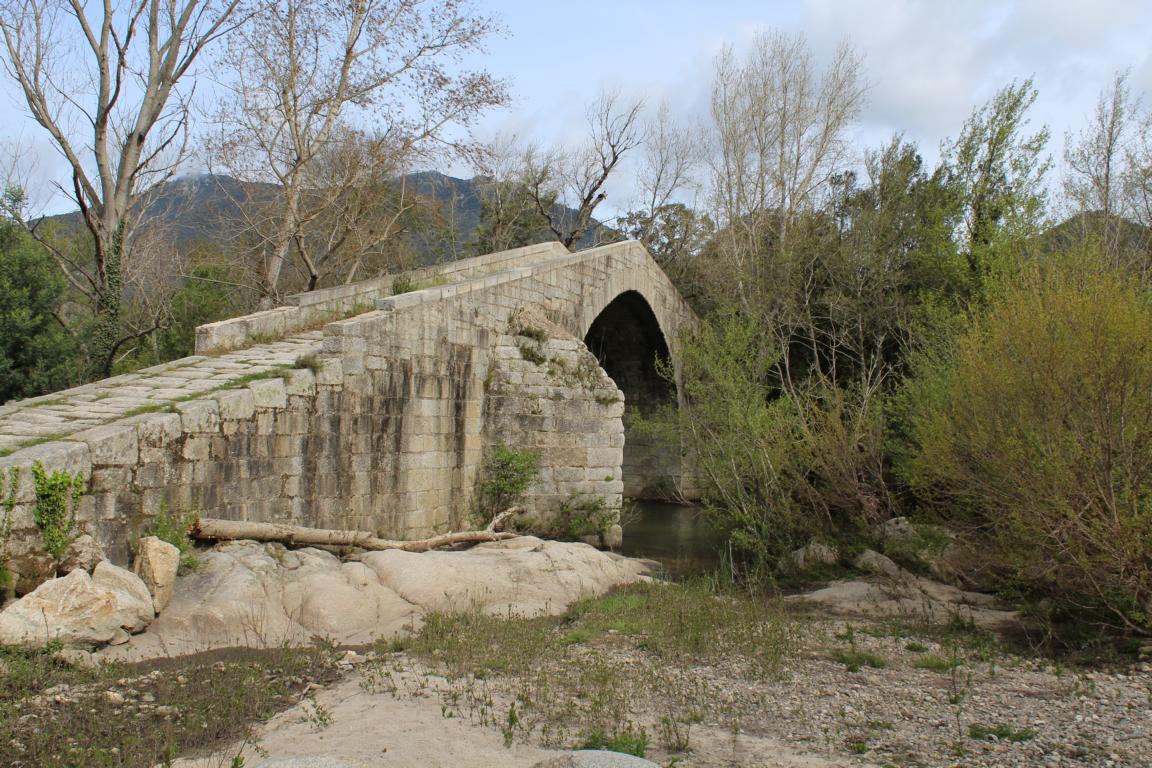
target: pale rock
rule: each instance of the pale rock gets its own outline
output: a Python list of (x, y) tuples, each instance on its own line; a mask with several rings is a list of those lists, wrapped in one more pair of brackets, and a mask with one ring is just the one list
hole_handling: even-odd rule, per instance
[(98, 563), (92, 574), (92, 581), (96, 587), (109, 591), (114, 595), (118, 620), (117, 627), (121, 627), (131, 633), (140, 632), (152, 622), (155, 616), (151, 595), (143, 581), (132, 572), (114, 565), (107, 561)]
[(536, 763), (532, 768), (640, 768), (659, 767), (658, 763), (630, 755), (604, 750), (578, 750), (553, 758)]
[(834, 565), (839, 562), (839, 553), (835, 548), (818, 541), (813, 541), (792, 552), (789, 557), (794, 567), (801, 571), (813, 567)]
[(528, 536), (480, 545), (467, 550), (414, 553), (395, 551), (365, 553), (359, 562), (342, 563), (332, 554), (312, 547), (289, 551), (282, 545), (242, 541), (223, 543), (201, 554), (198, 569), (177, 579), (171, 602), (144, 634), (135, 637), (130, 644), (102, 649), (100, 658), (130, 660), (193, 653), (221, 647), (276, 647), (308, 644), (318, 635), (341, 645), (362, 645), (419, 630), (426, 612), (478, 608), (492, 613), (557, 614), (582, 597), (599, 595), (616, 586), (646, 580), (650, 562), (625, 558), (578, 543), (549, 542)]
[(477, 608), (493, 613), (506, 613), (510, 607), (522, 615), (559, 614), (578, 599), (602, 595), (614, 586), (639, 581), (646, 577), (648, 567), (646, 563), (605, 552), (584, 544), (547, 541), (526, 536), (506, 541), (481, 544), (465, 552), (438, 551), (415, 553), (394, 550), (366, 553), (359, 558), (374, 571), (382, 584), (427, 611), (450, 611)]
[(91, 573), (98, 563), (107, 559), (106, 555), (102, 547), (89, 534), (83, 534), (75, 539), (69, 546), (59, 567), (58, 571), (62, 576), (74, 570), (79, 568)]
[(41, 646), (54, 639), (68, 646), (87, 646), (106, 643), (120, 627), (120, 614), (116, 593), (94, 584), (92, 576), (82, 569), (77, 569), (63, 577), (49, 580), (0, 612), (0, 644)]
[(894, 578), (898, 578), (905, 573), (895, 562), (886, 556), (870, 549), (865, 549), (854, 561), (854, 566), (862, 571)]
[(133, 571), (145, 584), (152, 598), (154, 610), (158, 614), (166, 608), (170, 601), (175, 584), (180, 562), (180, 552), (177, 547), (154, 536), (140, 538), (137, 554), (133, 565)]
[(108, 642), (108, 645), (114, 646), (128, 643), (131, 637), (129, 633), (122, 628), (117, 628)]

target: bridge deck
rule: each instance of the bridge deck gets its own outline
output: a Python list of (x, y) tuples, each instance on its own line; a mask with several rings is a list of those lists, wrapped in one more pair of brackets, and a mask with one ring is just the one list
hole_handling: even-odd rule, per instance
[(72, 434), (201, 396), (209, 392), (295, 364), (300, 357), (320, 353), (323, 334), (321, 330), (312, 330), (270, 343), (261, 344), (215, 356), (192, 356), (74, 388), (39, 397), (13, 402), (0, 408), (0, 456), (9, 454), (24, 447), (57, 439), (65, 439)]

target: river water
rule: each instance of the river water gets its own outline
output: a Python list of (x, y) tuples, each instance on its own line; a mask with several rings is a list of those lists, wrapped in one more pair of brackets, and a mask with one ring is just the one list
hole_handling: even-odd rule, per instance
[(654, 501), (635, 501), (631, 515), (625, 521), (621, 554), (656, 560), (663, 564), (673, 578), (681, 578), (714, 570), (720, 563), (720, 553), (726, 539), (704, 523), (701, 507)]

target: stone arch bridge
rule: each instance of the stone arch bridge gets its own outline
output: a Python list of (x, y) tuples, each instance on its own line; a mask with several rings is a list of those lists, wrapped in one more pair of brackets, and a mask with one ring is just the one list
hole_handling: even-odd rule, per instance
[(552, 242), (289, 297), (286, 306), (197, 328), (197, 355), (47, 396), (7, 404), (0, 409), (0, 473), (11, 529), (10, 562), (21, 586), (29, 588), (49, 566), (33, 518), (32, 464), (80, 475), (85, 487), (78, 514), (79, 526), (99, 540), (114, 560), (127, 560), (128, 544), (161, 509), (242, 520), (287, 522), (310, 526), (377, 530), (384, 536), (408, 537), (465, 527), (485, 451), (500, 444), (539, 452), (542, 468), (527, 501), (543, 515), (581, 498), (600, 497), (611, 509), (625, 496), (676, 494), (681, 485), (679, 446), (661, 446), (625, 432), (625, 406), (645, 412), (676, 401), (676, 388), (658, 373), (656, 360), (677, 361), (677, 340), (695, 317), (662, 271), (638, 242), (624, 242), (574, 253)]

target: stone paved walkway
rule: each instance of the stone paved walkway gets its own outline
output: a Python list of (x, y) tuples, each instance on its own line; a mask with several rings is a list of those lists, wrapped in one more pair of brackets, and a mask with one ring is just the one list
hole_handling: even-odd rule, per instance
[(30, 445), (64, 437), (77, 432), (188, 399), (223, 387), (240, 379), (257, 376), (295, 363), (300, 357), (318, 353), (321, 347), (322, 330), (314, 330), (270, 343), (261, 344), (215, 356), (196, 356), (184, 358), (89, 384), (39, 397), (13, 402), (0, 407), (0, 457)]

